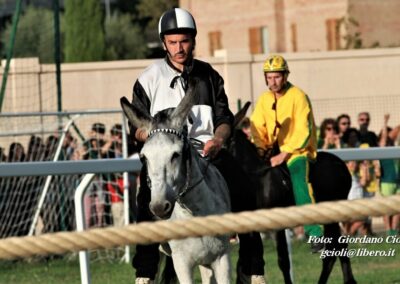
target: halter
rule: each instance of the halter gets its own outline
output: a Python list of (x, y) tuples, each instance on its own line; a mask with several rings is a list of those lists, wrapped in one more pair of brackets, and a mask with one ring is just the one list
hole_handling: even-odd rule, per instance
[(172, 134), (178, 137), (182, 140), (184, 140), (186, 139), (186, 135), (185, 135), (181, 132), (177, 131), (176, 129), (168, 128), (161, 128), (157, 129), (154, 129), (149, 132), (148, 137), (149, 138), (153, 136), (154, 134), (159, 133), (163, 133)]
[(176, 202), (182, 207), (191, 212), (191, 210), (182, 202), (182, 198), (192, 189), (201, 183), (204, 179), (204, 175), (208, 168), (208, 163), (205, 171), (202, 175), (200, 179), (194, 183), (195, 184), (190, 185), (191, 173), (191, 153), (188, 142), (187, 136), (181, 132), (171, 128), (157, 128), (159, 129), (154, 129), (150, 131), (148, 136), (149, 138), (153, 136), (158, 133), (163, 133), (172, 134), (176, 136), (182, 140), (184, 144), (184, 153), (187, 157), (186, 162), (186, 180), (184, 185), (178, 190), (178, 194), (175, 198)]

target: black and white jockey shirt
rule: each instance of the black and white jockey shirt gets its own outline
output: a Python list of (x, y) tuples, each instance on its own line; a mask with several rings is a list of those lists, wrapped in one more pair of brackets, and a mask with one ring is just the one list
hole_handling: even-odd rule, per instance
[[(151, 115), (153, 116), (158, 112), (168, 108), (176, 107), (184, 96), (189, 83), (188, 77), (196, 79), (197, 84), (196, 89), (199, 100), (192, 108), (190, 115), (190, 119), (188, 123), (189, 137), (193, 138), (206, 142), (212, 138), (214, 131), (220, 124), (225, 123), (232, 125), (233, 121), (233, 115), (229, 109), (228, 100), (224, 88), (224, 83), (222, 77), (212, 68), (210, 64), (194, 59), (191, 66), (188, 66), (182, 73), (178, 70), (169, 62), (168, 57), (157, 61), (144, 70), (135, 83), (133, 89), (135, 99), (139, 99), (144, 104)], [(132, 128), (130, 132), (134, 134), (136, 129)]]

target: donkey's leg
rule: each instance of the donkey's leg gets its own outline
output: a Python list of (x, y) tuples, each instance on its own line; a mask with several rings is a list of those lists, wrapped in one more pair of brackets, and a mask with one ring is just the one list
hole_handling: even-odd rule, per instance
[[(354, 277), (351, 266), (350, 258), (347, 256), (340, 256), (339, 258), (341, 266), (343, 277), (344, 283), (347, 284), (353, 284), (357, 283)], [(334, 241), (335, 239), (335, 245), (337, 246), (337, 250), (341, 250), (343, 249), (347, 251), (348, 247), (348, 243), (339, 243), (337, 239), (341, 236), (341, 232), (340, 227), (338, 223), (334, 223), (331, 229), (333, 230), (333, 235), (335, 236)]]
[(322, 261), (322, 269), (319, 280), (318, 281), (319, 284), (324, 284), (328, 282), (328, 279), (331, 272), (336, 261), (337, 256), (326, 256)]
[[(347, 256), (340, 256), (339, 258), (341, 265), (342, 272), (344, 281), (345, 284), (352, 284), (356, 283), (356, 281), (353, 274), (351, 266), (350, 258)], [(326, 227), (329, 226), (329, 232), (332, 236), (337, 250), (343, 250), (341, 249), (347, 250), (348, 248), (348, 244), (346, 243), (339, 243), (338, 240), (341, 235), (341, 231), (340, 227), (338, 223), (332, 223), (334, 224), (326, 225)]]
[(172, 253), (173, 263), (179, 282), (180, 283), (194, 284), (193, 275), (193, 266), (187, 258), (179, 254), (176, 254)]
[(285, 230), (280, 230), (276, 232), (276, 242), (277, 246), (278, 264), (280, 269), (282, 273), (284, 278), (285, 284), (291, 284), (292, 282), (290, 271), (291, 267), (290, 266), (290, 260), (289, 255), (288, 246), (286, 238)]
[(201, 265), (199, 265), (199, 268), (202, 281), (202, 284), (215, 284), (220, 283), (215, 280), (215, 275), (213, 274), (213, 270), (209, 267)]
[[(354, 277), (351, 266), (350, 258), (346, 256), (342, 256), (344, 257), (339, 257), (341, 265), (344, 281), (345, 284), (353, 284), (357, 283)], [(347, 248), (347, 245), (346, 246)]]
[[(324, 236), (327, 238), (331, 239), (333, 241), (330, 243), (326, 243), (325, 245), (325, 249), (330, 251), (335, 250), (340, 250), (339, 247), (338, 239), (341, 234), (340, 232), (340, 228), (338, 223), (334, 223), (330, 224), (324, 225)], [(322, 284), (327, 282), (330, 274), (336, 261), (336, 256), (326, 256), (322, 261), (322, 269), (318, 283)]]
[(173, 266), (173, 261), (171, 256), (169, 256), (165, 255), (164, 258), (165, 261), (164, 262), (165, 264), (160, 276), (161, 280), (160, 279), (160, 284), (173, 284), (178, 283), (178, 281), (176, 273)]
[[(329, 250), (333, 250), (340, 251), (348, 247), (347, 243), (342, 244), (338, 242), (338, 238), (341, 236), (341, 232), (340, 227), (338, 223), (333, 223), (324, 226), (324, 235), (328, 238), (332, 238), (332, 243), (327, 243), (325, 249)], [(323, 264), (322, 269), (318, 283), (327, 283), (330, 274), (332, 270), (337, 258), (333, 256), (323, 259)], [(350, 260), (347, 256), (339, 257), (341, 263), (342, 271), (344, 279), (344, 283), (352, 284), (356, 282), (353, 275), (351, 267)]]
[(223, 284), (227, 284), (231, 282), (231, 265), (230, 260), (229, 253), (226, 253), (223, 255), (215, 261), (213, 262), (211, 266), (214, 272), (215, 278), (218, 284), (222, 283)]
[[(343, 275), (344, 283), (347, 284), (352, 284), (356, 283), (356, 281), (353, 274), (351, 266), (350, 258), (347, 256), (340, 256), (339, 258)], [(335, 244), (339, 250), (343, 249), (347, 250), (348, 248), (348, 244), (346, 243), (340, 243), (339, 244), (338, 239), (341, 235), (341, 231), (340, 227), (338, 223), (335, 223), (330, 225), (329, 229), (333, 231), (331, 231), (333, 237), (334, 237)]]

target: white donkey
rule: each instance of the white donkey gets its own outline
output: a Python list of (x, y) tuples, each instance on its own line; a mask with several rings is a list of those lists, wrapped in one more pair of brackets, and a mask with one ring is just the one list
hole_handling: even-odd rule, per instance
[[(225, 181), (217, 169), (200, 156), (190, 143), (187, 137), (186, 121), (194, 100), (194, 90), (190, 89), (180, 103), (175, 109), (168, 109), (156, 114), (154, 118), (149, 115), (142, 106), (136, 103), (130, 104), (125, 97), (121, 98), (121, 105), (129, 121), (136, 127), (144, 128), (150, 133), (140, 153), (142, 161), (147, 166), (148, 178), (147, 182), (151, 190), (150, 210), (157, 216), (163, 219), (187, 219), (197, 216), (204, 216), (214, 214), (222, 214), (230, 211), (230, 202), (228, 189)], [(225, 236), (204, 236), (196, 238), (189, 238), (181, 240), (172, 240), (168, 242), (170, 247), (175, 270), (180, 283), (185, 284), (194, 283), (193, 276), (193, 270), (196, 265), (200, 265), (200, 271), (203, 283), (216, 283), (221, 284), (230, 283), (229, 237)]]

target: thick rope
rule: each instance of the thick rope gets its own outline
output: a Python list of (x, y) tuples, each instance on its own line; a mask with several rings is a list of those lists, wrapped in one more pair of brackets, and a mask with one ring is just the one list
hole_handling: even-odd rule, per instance
[(328, 202), (298, 207), (277, 208), (268, 210), (266, 209), (249, 212), (245, 212), (194, 218), (187, 220), (148, 222), (127, 226), (88, 230), (83, 232), (67, 232), (41, 235), (34, 237), (14, 237), (0, 240), (0, 259), (9, 259), (22, 258), (37, 255), (60, 254), (83, 250), (116, 247), (131, 244), (144, 244), (156, 242), (163, 242), (173, 239), (181, 239), (187, 237), (194, 237), (206, 235), (216, 235), (236, 232), (241, 233), (253, 231), (262, 231), (286, 228), (309, 224), (326, 224), (335, 222), (361, 219), (370, 216), (392, 215), (400, 212), (400, 194), (389, 197), (382, 197), (349, 201)]

